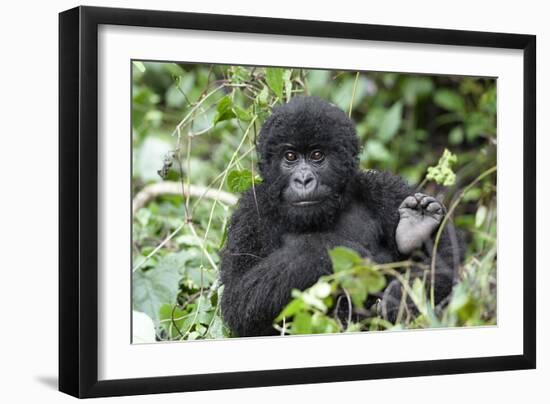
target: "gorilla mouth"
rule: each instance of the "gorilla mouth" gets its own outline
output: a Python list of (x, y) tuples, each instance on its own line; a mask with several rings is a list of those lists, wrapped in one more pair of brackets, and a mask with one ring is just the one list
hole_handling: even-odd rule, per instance
[(301, 201), (297, 201), (292, 203), (293, 206), (302, 207), (304, 207), (316, 205), (320, 203), (322, 201), (318, 200), (305, 200)]

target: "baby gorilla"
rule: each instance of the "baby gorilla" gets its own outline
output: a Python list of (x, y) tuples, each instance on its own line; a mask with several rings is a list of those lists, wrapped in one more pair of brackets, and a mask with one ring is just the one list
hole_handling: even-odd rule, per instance
[[(290, 300), (292, 288), (303, 290), (311, 286), (322, 276), (333, 272), (327, 250), (344, 245), (379, 264), (412, 259), (416, 262), (411, 271), (412, 276), (423, 276), (425, 267), (430, 265), (434, 236), (445, 214), (444, 206), (435, 199), (422, 193), (417, 193), (399, 177), (383, 172), (360, 170), (358, 166), (358, 141), (353, 122), (340, 109), (317, 97), (297, 97), (274, 110), (261, 129), (258, 147), (261, 158), (259, 167), (264, 182), (243, 194), (229, 228), (227, 243), (222, 253), (221, 280), (224, 285), (221, 305), (224, 322), (236, 336), (276, 335), (272, 322)], [(435, 272), (435, 302), (441, 302), (451, 293), (456, 271), (462, 259), (462, 244), (452, 225), (448, 222), (439, 241)], [(369, 309), (375, 302), (378, 312), (390, 321), (395, 322), (402, 298), (402, 289), (398, 280), (390, 278), (383, 293), (364, 303)]]

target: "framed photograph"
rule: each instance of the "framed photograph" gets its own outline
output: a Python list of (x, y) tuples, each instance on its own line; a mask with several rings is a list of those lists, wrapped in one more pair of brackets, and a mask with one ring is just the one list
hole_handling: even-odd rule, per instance
[(77, 398), (478, 372), (536, 368), (535, 308), (535, 95), (536, 37), (527, 35), (141, 10), (78, 7), (59, 14), (60, 148), (59, 389)]

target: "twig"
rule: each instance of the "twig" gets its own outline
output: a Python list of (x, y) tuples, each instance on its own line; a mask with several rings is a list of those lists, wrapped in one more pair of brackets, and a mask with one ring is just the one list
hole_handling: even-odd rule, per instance
[[(201, 240), (196, 231), (193, 224), (189, 221), (189, 228), (191, 231), (193, 235), (197, 240), (199, 242), (199, 246), (203, 252), (212, 267), (213, 268), (217, 271), (218, 271), (218, 267), (217, 266), (214, 262), (212, 256), (209, 254), (204, 245), (204, 240)], [(201, 286), (201, 296), (202, 294), (202, 284)], [(202, 276), (202, 271), (201, 274)]]
[[(161, 195), (181, 195), (181, 184), (177, 182), (167, 181), (149, 185), (137, 194), (133, 201), (133, 213), (135, 214), (140, 208), (144, 206), (152, 199)], [(237, 203), (237, 196), (220, 190), (206, 189), (201, 186), (189, 186), (189, 188), (183, 190), (193, 196), (199, 196), (214, 200), (219, 202), (223, 200), (229, 205), (233, 205)], [(140, 262), (133, 267), (133, 272), (141, 267), (177, 234), (183, 227), (191, 222), (186, 220), (181, 224), (158, 245)], [(212, 264), (212, 258), (208, 256), (209, 260)], [(201, 243), (201, 248), (205, 247)], [(218, 268), (214, 264), (213, 268)], [(195, 229), (191, 228), (192, 232)]]
[(356, 75), (353, 87), (352, 96), (350, 101), (349, 108), (348, 116), (351, 117), (353, 106), (354, 100), (355, 98), (358, 81), (359, 76), (359, 72), (357, 72)]
[(146, 263), (148, 262), (151, 257), (152, 257), (167, 243), (188, 223), (184, 221), (183, 223), (179, 225), (176, 229), (165, 238), (160, 244), (156, 246), (154, 250), (150, 253), (140, 262), (133, 267), (132, 271), (135, 271), (141, 267)]
[(469, 185), (464, 188), (453, 203), (443, 219), (443, 220), (438, 229), (432, 251), (431, 266), (431, 280), (430, 301), (432, 309), (435, 307), (435, 268), (437, 255), (437, 251), (442, 233), (447, 223), (458, 205), (466, 193), (482, 179), (496, 171), (497, 167), (493, 166), (481, 174), (473, 181)]
[[(250, 130), (257, 118), (257, 116), (254, 116), (248, 127), (244, 133), (240, 142), (233, 154), (230, 160), (229, 165), (231, 165), (235, 160), (237, 156), (247, 137)], [(214, 199), (207, 224), (204, 237), (204, 240), (206, 240), (211, 227), (212, 222), (215, 208), (220, 199)], [(218, 193), (223, 186), (228, 175), (229, 170), (224, 170), (224, 174), (221, 180), (220, 184), (218, 188)]]
[(349, 328), (352, 321), (352, 316), (353, 310), (351, 298), (349, 292), (345, 289), (347, 288), (343, 288), (347, 301), (348, 305), (348, 315), (346, 328)]
[[(182, 184), (175, 181), (163, 181), (148, 185), (138, 192), (133, 199), (132, 208), (133, 214), (135, 215), (139, 209), (147, 205), (152, 200), (163, 195), (182, 195)], [(232, 206), (236, 204), (238, 200), (237, 196), (231, 193), (222, 190), (218, 190), (199, 185), (185, 184), (183, 192), (186, 196), (200, 198), (204, 198), (221, 201), (224, 204)]]
[(225, 87), (225, 84), (224, 84), (217, 87), (209, 93), (204, 96), (189, 112), (178, 124), (175, 129), (172, 133), (172, 135), (176, 134), (180, 135), (180, 131), (187, 121), (194, 113), (207, 99), (218, 91)]
[[(230, 164), (228, 164), (226, 168), (219, 174), (215, 177), (205, 189), (204, 193), (200, 195), (191, 208), (191, 215), (194, 210), (199, 204), (204, 197), (206, 197), (206, 193), (210, 191), (218, 192), (212, 189), (212, 188), (217, 181), (226, 175), (226, 173), (236, 165), (244, 158), (253, 151), (256, 149), (251, 148), (245, 152), (238, 158)], [(222, 198), (219, 198), (220, 201), (223, 202)], [(214, 199), (213, 197), (209, 199)], [(233, 205), (228, 203), (227, 203), (229, 205)]]

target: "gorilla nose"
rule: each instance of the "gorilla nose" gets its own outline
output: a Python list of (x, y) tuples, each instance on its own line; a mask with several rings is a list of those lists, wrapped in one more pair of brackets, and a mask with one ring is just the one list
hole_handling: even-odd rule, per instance
[(294, 183), (297, 188), (302, 189), (305, 191), (310, 189), (314, 187), (315, 185), (315, 179), (314, 175), (310, 172), (305, 172), (307, 173), (301, 173), (301, 175), (297, 175), (294, 179)]

